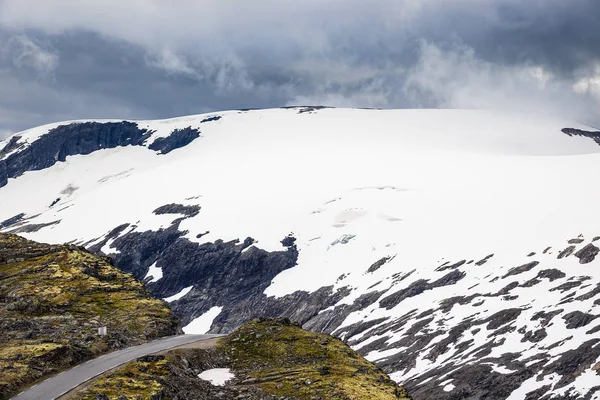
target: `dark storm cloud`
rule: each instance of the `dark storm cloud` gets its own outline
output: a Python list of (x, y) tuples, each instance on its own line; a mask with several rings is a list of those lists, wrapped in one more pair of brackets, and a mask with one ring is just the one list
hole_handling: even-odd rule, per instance
[(175, 0), (171, 2), (148, 0), (115, 1), (71, 0), (0, 0), (0, 135), (50, 121), (79, 118), (158, 118), (223, 109), (310, 103), (362, 107), (462, 107), (530, 110), (599, 124), (600, 86), (600, 11), (600, 2), (593, 0), (456, 0), (442, 1), (426, 0), (320, 1), (262, 0), (239, 2)]

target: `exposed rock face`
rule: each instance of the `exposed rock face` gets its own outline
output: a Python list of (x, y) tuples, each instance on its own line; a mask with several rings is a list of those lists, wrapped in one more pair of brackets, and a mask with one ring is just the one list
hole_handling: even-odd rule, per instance
[[(112, 350), (130, 346), (163, 336), (175, 334), (179, 331), (179, 322), (163, 302), (153, 299), (141, 283), (114, 267), (110, 259), (92, 254), (80, 247), (39, 244), (13, 235), (0, 234), (0, 399), (6, 399), (27, 384), (63, 369)], [(103, 337), (96, 335), (99, 326), (108, 326), (108, 335)]]
[(0, 223), (0, 229), (3, 229), (11, 226), (17, 223), (22, 220), (25, 216), (24, 212), (14, 216), (1, 222)]
[[(288, 246), (286, 251), (268, 252), (252, 246), (254, 239), (248, 238), (244, 241), (206, 243), (200, 245), (183, 238), (178, 226), (180, 218), (169, 228), (153, 232), (123, 234), (114, 240), (110, 246), (119, 252), (113, 255), (116, 265), (142, 280), (152, 263), (162, 269), (164, 277), (157, 282), (147, 284), (150, 291), (159, 298), (169, 297), (190, 286), (195, 287), (185, 297), (171, 304), (174, 311), (181, 316), (184, 326), (216, 305), (224, 308), (221, 314), (215, 319), (213, 333), (228, 333), (248, 320), (257, 317), (289, 317), (301, 322), (308, 321), (323, 309), (334, 304), (347, 294), (343, 291), (333, 292), (331, 287), (325, 287), (314, 293), (298, 292), (279, 299), (265, 297), (263, 293), (277, 274), (296, 265), (298, 253), (292, 237), (284, 238), (282, 242)], [(102, 241), (92, 247), (91, 251), (99, 251), (109, 240), (123, 232), (128, 226), (123, 226), (116, 229)], [(160, 210), (176, 210), (181, 213), (187, 210), (169, 205)]]
[(188, 206), (183, 205), (179, 204), (169, 204), (160, 207), (153, 211), (154, 215), (174, 214), (180, 214), (186, 217), (192, 217), (197, 215), (200, 211), (200, 207), (196, 205)]
[[(131, 145), (140, 145), (151, 135), (147, 130), (138, 128), (137, 124), (129, 122), (109, 123), (86, 122), (60, 126), (50, 131), (29, 145), (28, 150), (13, 153), (6, 158), (0, 160), (0, 187), (6, 185), (8, 178), (15, 178), (27, 171), (39, 170), (47, 168), (60, 161), (65, 161), (67, 156), (91, 153), (100, 149)], [(7, 147), (2, 151), (7, 152)]]
[(172, 132), (170, 136), (166, 137), (157, 138), (153, 143), (148, 146), (149, 149), (157, 151), (161, 154), (167, 154), (172, 151), (179, 148), (183, 147), (187, 145), (200, 136), (200, 132), (197, 130), (189, 127), (184, 129), (177, 129)]
[[(342, 342), (327, 335), (304, 331), (301, 327), (286, 320), (257, 320), (249, 322), (225, 338), (219, 340), (212, 349), (181, 349), (162, 355), (144, 357), (101, 380), (81, 394), (79, 398), (93, 400), (119, 397), (155, 399), (205, 400), (222, 399), (226, 400), (245, 399), (333, 400), (367, 399), (372, 400), (409, 400), (410, 396), (379, 369), (354, 352)], [(218, 384), (199, 378), (203, 376), (202, 372), (214, 370), (215, 368), (226, 369), (230, 379)]]
[[(590, 254), (589, 241), (582, 240), (560, 258), (542, 251), (536, 260), (505, 269), (500, 273), (490, 266), (492, 256), (485, 257), (481, 262), (447, 262), (435, 269), (436, 279), (409, 279), (414, 271), (394, 275), (395, 285), (387, 291), (374, 289), (359, 296), (350, 304), (338, 302), (353, 292), (350, 287), (324, 287), (312, 293), (298, 292), (279, 298), (265, 296), (264, 291), (279, 272), (294, 267), (298, 254), (293, 236), (282, 241), (288, 250), (269, 252), (256, 248), (253, 240), (197, 244), (185, 239), (179, 229), (180, 222), (199, 210), (174, 203), (159, 208), (155, 213), (173, 213), (175, 218), (171, 227), (155, 232), (128, 232), (127, 226), (119, 227), (93, 248), (98, 251), (110, 238), (116, 264), (141, 279), (154, 263), (163, 270), (163, 278), (147, 285), (158, 298), (171, 296), (192, 285), (190, 292), (170, 305), (186, 324), (216, 306), (223, 308), (213, 322), (211, 332), (225, 334), (253, 317), (288, 317), (311, 330), (328, 333), (345, 340), (361, 354), (371, 358), (388, 373), (414, 370), (424, 358), (438, 367), (402, 380), (416, 400), (434, 398), (446, 399), (483, 398), (503, 399), (526, 382), (557, 373), (548, 350), (563, 347), (572, 337), (552, 340), (552, 325), (563, 324), (568, 331), (584, 330), (588, 335), (598, 331), (597, 314), (573, 310), (563, 305), (573, 302), (592, 303), (600, 293), (600, 286), (583, 290), (589, 277), (573, 277), (556, 268), (544, 268), (544, 259), (571, 263)], [(466, 294), (446, 298), (428, 308), (412, 300), (460, 284), (470, 274), (482, 274), (495, 289), (477, 291), (477, 284)], [(557, 293), (555, 307), (531, 312), (529, 303), (519, 300), (523, 290), (535, 290), (552, 282), (548, 293)], [(521, 357), (520, 353), (499, 353), (508, 340), (536, 346), (541, 350), (529, 357)], [(453, 314), (455, 307), (472, 309), (469, 315), (447, 328), (444, 321)], [(379, 318), (358, 318), (357, 322), (347, 324), (346, 319), (354, 314), (370, 316), (369, 310), (383, 311), (386, 316)], [(390, 259), (385, 258), (365, 267), (365, 274), (377, 273)], [(506, 303), (491, 313), (482, 313), (488, 301)], [(529, 396), (544, 396), (548, 390), (530, 390)], [(581, 357), (585, 347), (576, 347), (571, 357)], [(390, 352), (384, 357), (376, 356), (381, 351)], [(450, 358), (454, 363), (443, 362)]]
[[(88, 154), (98, 150), (130, 145), (137, 146), (143, 145), (153, 132), (144, 129), (140, 129), (136, 123), (124, 121), (113, 123), (84, 122), (58, 126), (28, 145), (26, 151), (12, 151), (26, 146), (19, 143), (20, 137), (16, 136), (12, 138), (4, 148), (0, 150), (0, 187), (5, 186), (9, 178), (15, 178), (27, 171), (41, 170), (53, 166), (56, 162), (65, 161), (67, 156)], [(167, 154), (173, 150), (184, 146), (200, 136), (200, 131), (190, 128), (176, 129), (169, 136), (158, 138), (147, 147), (162, 154)]]
[(565, 128), (561, 130), (563, 131), (562, 132), (569, 136), (578, 136), (587, 137), (592, 139), (597, 143), (600, 145), (600, 131), (588, 131), (572, 128)]
[(576, 257), (580, 259), (580, 263), (583, 264), (591, 263), (600, 252), (600, 248), (597, 247), (591, 243), (586, 246), (577, 252), (575, 254)]

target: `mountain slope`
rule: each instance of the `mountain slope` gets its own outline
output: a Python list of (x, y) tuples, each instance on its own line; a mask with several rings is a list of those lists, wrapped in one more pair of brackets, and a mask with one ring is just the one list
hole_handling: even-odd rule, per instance
[[(163, 336), (177, 334), (179, 322), (164, 303), (151, 297), (150, 293), (136, 280), (112, 266), (109, 259), (97, 256), (75, 246), (56, 246), (42, 244), (26, 240), (15, 235), (0, 234), (0, 399), (6, 399), (20, 388), (35, 381), (81, 362), (112, 350), (137, 344)], [(97, 336), (97, 328), (105, 325), (108, 329), (108, 336)]]
[[(415, 399), (493, 398), (502, 399), (599, 397), (597, 321), (600, 278), (598, 263), (600, 215), (595, 212), (600, 196), (596, 178), (600, 155), (594, 129), (564, 121), (542, 120), (529, 116), (465, 110), (349, 110), (306, 107), (274, 110), (234, 111), (162, 121), (69, 123), (37, 128), (12, 137), (1, 152), (7, 179), (0, 191), (0, 229), (44, 241), (76, 243), (111, 256), (118, 267), (145, 281), (152, 294), (169, 300), (189, 332), (229, 332), (250, 318), (287, 316), (309, 328), (341, 336), (407, 388)], [(46, 136), (60, 137), (61, 146), (48, 148)]]

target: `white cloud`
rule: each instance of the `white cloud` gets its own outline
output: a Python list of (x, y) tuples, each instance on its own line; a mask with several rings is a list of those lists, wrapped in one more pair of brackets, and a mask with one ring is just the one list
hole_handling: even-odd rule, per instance
[[(427, 42), (422, 42), (420, 59), (416, 66), (408, 73), (404, 87), (405, 94), (416, 102), (422, 99), (440, 107), (455, 108), (499, 109), (542, 114), (552, 116), (561, 116), (578, 120), (590, 118), (585, 113), (590, 110), (585, 104), (585, 99), (579, 97), (570, 89), (571, 81), (558, 79), (541, 67), (526, 63), (507, 66), (496, 64), (480, 59), (472, 48), (465, 46), (454, 46), (446, 50)], [(429, 104), (419, 104), (424, 107)]]
[(573, 88), (574, 92), (585, 94), (589, 94), (593, 96), (597, 99), (600, 105), (600, 64), (594, 68), (592, 72), (580, 78), (574, 83)]
[(10, 38), (2, 48), (2, 52), (5, 57), (10, 57), (14, 65), (20, 68), (26, 67), (31, 68), (42, 74), (50, 74), (57, 68), (59, 61), (59, 55), (52, 51), (44, 48), (40, 45), (32, 40), (26, 35), (17, 35)]
[(185, 58), (177, 55), (167, 49), (163, 49), (160, 51), (147, 54), (145, 60), (146, 64), (149, 66), (161, 69), (173, 74), (181, 74), (193, 76), (197, 76), (196, 72)]

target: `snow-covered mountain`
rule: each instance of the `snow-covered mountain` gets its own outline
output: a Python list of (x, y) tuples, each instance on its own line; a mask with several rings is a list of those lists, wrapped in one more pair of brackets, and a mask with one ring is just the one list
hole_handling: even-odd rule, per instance
[(45, 243), (73, 242), (111, 256), (119, 267), (146, 281), (152, 293), (168, 300), (192, 332), (224, 332), (255, 316), (289, 316), (308, 328), (339, 335), (405, 386), (415, 399), (600, 399), (600, 214), (597, 210), (600, 203), (600, 131), (568, 121), (542, 119), (524, 115), (468, 110), (367, 110), (300, 107), (283, 109), (232, 111), (157, 121), (74, 121), (40, 127), (14, 135), (0, 144), (0, 221), (0, 229)]

